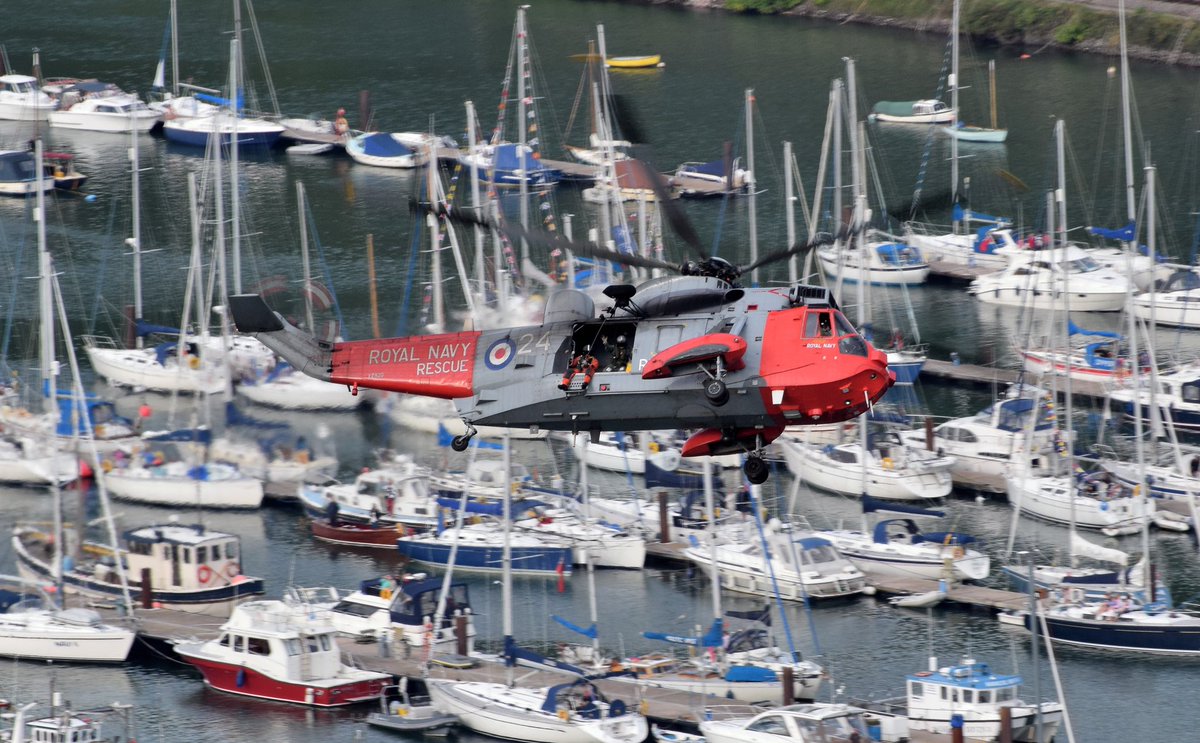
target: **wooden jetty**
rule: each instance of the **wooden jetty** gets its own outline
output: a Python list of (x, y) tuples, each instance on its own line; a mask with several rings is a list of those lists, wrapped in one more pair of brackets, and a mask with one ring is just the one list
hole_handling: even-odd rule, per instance
[[(969, 584), (952, 583), (948, 586), (946, 600), (963, 605), (1003, 611), (1020, 610), (1028, 607), (1029, 598), (1027, 594)], [(879, 592), (892, 595), (916, 595), (938, 590), (940, 581), (919, 578), (873, 577), (867, 582)]]
[[(1019, 370), (983, 366), (929, 358), (922, 367), (921, 376), (955, 382), (963, 382), (983, 386), (1005, 386), (1015, 383), (1020, 375)], [(1071, 380), (1072, 394), (1076, 396), (1106, 399), (1109, 391), (1105, 383), (1086, 380)], [(1025, 379), (1031, 384), (1042, 384), (1042, 380), (1035, 375), (1026, 373)], [(1062, 384), (1059, 388), (1060, 396)]]

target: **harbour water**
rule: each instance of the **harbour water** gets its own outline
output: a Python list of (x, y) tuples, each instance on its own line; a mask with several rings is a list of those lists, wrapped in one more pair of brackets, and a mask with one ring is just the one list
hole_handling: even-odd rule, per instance
[[(792, 140), (808, 199), (815, 180), (830, 80), (844, 75), (843, 55), (856, 58), (860, 113), (876, 100), (933, 96), (946, 49), (944, 37), (788, 19), (736, 17), (623, 5), (558, 0), (529, 8), (540, 129), (549, 147), (561, 142), (582, 67), (575, 60), (602, 21), (610, 54), (662, 53), (666, 68), (613, 74), (613, 87), (630, 102), (663, 171), (682, 161), (715, 159), (728, 139), (744, 152), (744, 95), (753, 88), (760, 253), (784, 246), (781, 141)], [(359, 91), (369, 90), (376, 127), (396, 131), (428, 128), (463, 139), (463, 101), (474, 100), (485, 131), (494, 125), (517, 2), (480, 0), (365, 2), (346, 8), (310, 0), (257, 0), (255, 11), (282, 109), (331, 117), (343, 105), (357, 128)], [(368, 338), (372, 328), (364, 245), (373, 236), (383, 332), (413, 331), (424, 321), (428, 261), (413, 244), (420, 222), (408, 209), (416, 176), (354, 165), (346, 158), (301, 158), (272, 153), (244, 157), (239, 182), (246, 289), (275, 275), (298, 281), (299, 233), (294, 184), (303, 181), (308, 193), (319, 270), (337, 295), (347, 338)], [(1006, 147), (963, 148), (974, 206), (1036, 224), (1053, 177), (1052, 116), (1066, 119), (1071, 143), (1070, 225), (1119, 225), (1125, 222), (1114, 59), (998, 50), (1000, 117), (1011, 133)], [(133, 702), (139, 740), (384, 740), (393, 736), (363, 726), (364, 710), (321, 712), (241, 701), (205, 689), (196, 673), (172, 659), (147, 655), (118, 669), (0, 663), (0, 696), (26, 700), (45, 697), (51, 679), (76, 705)], [(982, 613), (938, 609), (932, 616), (865, 599), (787, 613), (799, 647), (831, 672), (823, 699), (898, 694), (903, 674), (923, 669), (930, 650), (947, 662), (967, 655), (1033, 678), (1028, 638)], [(129, 291), (129, 194), (126, 137), (45, 131), (51, 148), (74, 152), (96, 201), (61, 196), (52, 206), (47, 229), (76, 334), (116, 332)], [(14, 70), (29, 72), (29, 50), (39, 47), (44, 75), (97, 76), (137, 91), (147, 89), (163, 40), (166, 0), (31, 3), (7, 22), (4, 43)], [(1196, 661), (1059, 649), (1058, 660), (1077, 740), (1193, 740), (1200, 715), (1187, 702), (1200, 679)], [(1160, 169), (1160, 249), (1186, 261), (1194, 225), (1197, 91), (1189, 71), (1133, 64), (1140, 127)], [(289, 584), (351, 586), (363, 578), (399, 569), (394, 557), (333, 548), (312, 540), (305, 519), (288, 507), (269, 506), (256, 513), (179, 514), (242, 536), (246, 571), (266, 578), (270, 597)], [(144, 233), (147, 316), (177, 323), (189, 244), (185, 176), (204, 167), (198, 153), (142, 137)], [(641, 637), (642, 630), (687, 632), (712, 620), (705, 578), (682, 569), (598, 573), (603, 643), (628, 655), (665, 649)], [(959, 288), (934, 285), (906, 292), (933, 355), (1010, 366), (1018, 313), (978, 305)], [(917, 181), (936, 216), (944, 219), (948, 146), (926, 132), (869, 127), (887, 206), (910, 204)], [(337, 447), (345, 477), (371, 462), (372, 449), (387, 445), (460, 467), (464, 461), (366, 411), (321, 418), (255, 410), (256, 415), (290, 419)], [(3, 310), (17, 322), (4, 344), (9, 361), (32, 358), (33, 235), (24, 201), (0, 201)], [(217, 88), (227, 75), (230, 2), (180, 7), (181, 76)], [(589, 608), (582, 574), (560, 594), (553, 581), (519, 580), (516, 623), (519, 640), (545, 644), (568, 639), (548, 615), (585, 619)], [(738, 262), (748, 260), (746, 200), (684, 203), (709, 249)], [(1012, 517), (1006, 503), (962, 498), (949, 502), (949, 527), (982, 536), (994, 556), (1002, 551)], [(1155, 535), (1152, 548), (1180, 600), (1200, 593), (1200, 567), (1189, 535)], [(989, 392), (925, 383), (908, 405), (938, 416), (965, 415), (987, 403)], [(855, 502), (805, 491), (797, 508), (819, 526), (859, 522)], [(482, 638), (500, 639), (499, 586), (489, 578), (470, 578)], [(0, 525), (51, 512), (46, 492), (0, 490)], [(518, 460), (575, 479), (569, 458), (540, 444), (520, 444)], [(1062, 548), (1065, 529), (1021, 520), (1017, 548)], [(568, 187), (550, 201), (556, 214), (573, 212), (576, 235), (587, 229), (589, 210)], [(168, 518), (170, 511), (117, 503), (121, 523), (130, 526)], [(164, 421), (173, 405), (167, 398), (127, 394), (119, 403), (129, 413), (148, 401)], [(35, 134), (28, 125), (0, 124), (0, 147), (21, 147)], [(1159, 348), (1196, 349), (1194, 334), (1159, 331)], [(879, 294), (876, 313), (904, 314), (905, 292)], [(964, 106), (982, 119), (986, 111), (981, 86), (964, 94)], [(786, 500), (788, 479), (779, 473), (766, 490), (774, 503)], [(74, 497), (73, 512), (97, 516), (95, 498)], [(261, 68), (249, 53), (248, 75), (263, 96)], [(615, 476), (602, 482), (616, 494), (637, 486)], [(1054, 685), (1043, 656), (1039, 686), (1050, 697)], [(1093, 315), (1087, 325), (1112, 329), (1118, 318)], [(967, 65), (977, 74), (990, 53), (978, 50)], [(668, 237), (667, 256), (687, 258), (680, 242)], [(12, 569), (11, 548), (0, 547), (0, 572)], [(762, 281), (782, 282), (787, 270), (776, 265)], [(585, 138), (577, 122), (572, 142)]]

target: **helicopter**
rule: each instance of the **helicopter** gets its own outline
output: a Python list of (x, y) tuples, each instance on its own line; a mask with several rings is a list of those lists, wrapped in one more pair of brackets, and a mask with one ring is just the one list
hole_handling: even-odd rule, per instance
[(700, 259), (677, 264), (572, 241), (461, 212), (440, 212), (447, 218), (500, 230), (510, 241), (526, 240), (632, 266), (666, 269), (674, 273), (637, 284), (612, 284), (603, 289), (605, 308), (584, 291), (563, 287), (550, 293), (540, 325), (345, 342), (326, 342), (289, 323), (258, 295), (234, 295), (227, 300), (237, 329), (258, 339), (302, 373), (357, 389), (369, 388), (452, 400), (468, 430), (451, 441), (455, 451), (466, 450), (479, 425), (586, 433), (596, 439), (603, 430), (695, 429), (682, 448), (683, 457), (745, 453), (744, 474), (751, 483), (764, 483), (770, 474), (763, 449), (790, 425), (838, 423), (865, 413), (896, 381), (883, 352), (872, 347), (845, 317), (827, 288), (799, 283), (787, 287), (749, 288), (737, 284), (743, 273), (834, 240), (824, 233), (742, 267), (704, 252), (684, 214), (667, 199), (665, 182), (640, 158), (634, 158), (651, 178), (672, 228), (692, 247)]

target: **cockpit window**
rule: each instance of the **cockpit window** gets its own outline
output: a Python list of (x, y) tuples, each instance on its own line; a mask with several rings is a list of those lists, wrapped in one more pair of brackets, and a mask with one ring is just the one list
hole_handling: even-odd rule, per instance
[(842, 336), (842, 335), (857, 334), (857, 332), (851, 323), (847, 320), (843, 314), (839, 312), (833, 313), (836, 320), (837, 335)]
[(856, 334), (844, 337), (839, 342), (839, 351), (844, 354), (865, 357), (868, 355), (865, 341)]

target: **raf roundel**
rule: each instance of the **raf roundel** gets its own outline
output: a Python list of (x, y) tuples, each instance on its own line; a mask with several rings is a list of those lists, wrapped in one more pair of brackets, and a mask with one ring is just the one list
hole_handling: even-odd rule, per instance
[(488, 350), (486, 357), (486, 364), (489, 369), (494, 370), (500, 370), (507, 366), (513, 357), (515, 350), (515, 344), (510, 338), (502, 338), (491, 345)]

